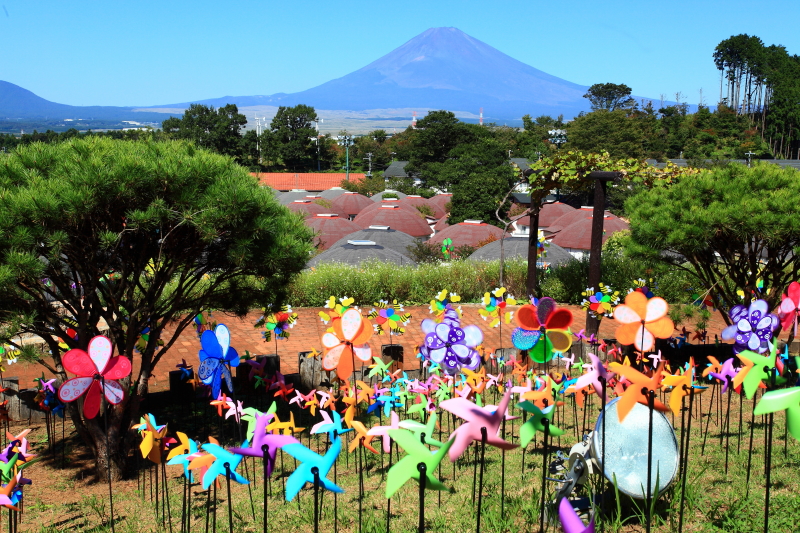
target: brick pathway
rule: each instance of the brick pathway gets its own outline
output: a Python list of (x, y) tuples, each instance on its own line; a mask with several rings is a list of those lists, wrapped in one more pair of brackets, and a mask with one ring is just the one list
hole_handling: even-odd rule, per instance
[[(281, 357), (281, 369), (284, 374), (298, 372), (298, 352), (314, 350), (323, 351), (320, 339), (327, 326), (322, 323), (318, 315), (320, 308), (295, 309), (299, 316), (288, 340), (279, 340), (277, 346), (278, 353)], [(275, 342), (265, 343), (260, 331), (252, 326), (261, 316), (261, 312), (253, 312), (242, 319), (217, 313), (213, 319), (227, 325), (232, 332), (232, 345), (243, 355), (246, 349), (253, 355), (275, 353)], [(168, 389), (168, 374), (183, 358), (197, 369), (200, 344), (194, 328), (187, 328), (156, 367), (155, 377), (151, 382), (151, 391)], [(405, 369), (418, 368), (418, 361), (414, 357), (415, 347), (422, 343), (424, 338), (419, 327), (421, 320), (430, 316), (428, 306), (412, 306), (405, 309), (412, 314), (412, 320), (403, 336), (392, 338), (395, 344), (403, 345)], [(500, 337), (501, 328), (488, 329), (488, 323), (477, 313), (481, 306), (474, 304), (462, 304), (462, 323), (479, 325), (484, 333), (484, 347), (491, 350), (501, 347), (512, 347), (510, 337), (515, 324), (502, 325), (502, 345)], [(19, 377), (21, 388), (34, 387), (33, 379), (44, 373), (49, 378), (49, 373), (39, 364), (19, 363), (10, 366), (6, 365), (5, 377)], [(566, 306), (574, 311), (575, 318), (571, 331), (578, 332), (585, 327), (585, 313), (577, 306)], [(719, 312), (715, 313), (710, 322), (708, 331), (711, 339), (726, 326)], [(601, 321), (600, 338), (613, 338), (617, 323), (610, 319)], [(374, 335), (370, 342), (374, 354), (380, 354), (381, 345), (390, 343), (387, 335)], [(371, 307), (362, 307), (365, 313), (370, 312)], [(164, 338), (169, 338), (172, 332), (168, 330)], [(694, 330), (690, 324), (687, 329)]]

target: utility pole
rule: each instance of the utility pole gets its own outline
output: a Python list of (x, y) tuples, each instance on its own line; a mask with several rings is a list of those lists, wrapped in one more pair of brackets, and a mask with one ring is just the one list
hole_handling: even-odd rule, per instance
[(346, 181), (349, 181), (349, 148), (353, 145), (355, 141), (355, 137), (352, 135), (346, 134), (344, 135), (337, 136), (337, 141), (340, 146), (344, 146), (346, 150)]
[(373, 155), (371, 152), (366, 154), (368, 155), (363, 159), (368, 160), (369, 165), (367, 174), (366, 175), (367, 178), (371, 177), (372, 159)]

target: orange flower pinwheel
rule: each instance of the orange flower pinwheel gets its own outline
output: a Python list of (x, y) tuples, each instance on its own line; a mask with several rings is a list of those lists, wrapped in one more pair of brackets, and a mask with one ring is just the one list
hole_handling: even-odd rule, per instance
[(614, 318), (622, 324), (616, 330), (617, 341), (624, 345), (634, 345), (637, 350), (644, 352), (652, 350), (655, 344), (655, 338), (665, 339), (670, 337), (674, 329), (673, 321), (667, 317), (668, 305), (666, 301), (659, 297), (648, 299), (643, 293), (635, 291), (628, 294), (625, 299), (625, 303), (617, 306), (614, 311)]
[(322, 366), (324, 370), (329, 371), (336, 369), (338, 378), (345, 381), (349, 378), (354, 369), (354, 359), (357, 358), (361, 361), (367, 363), (371, 361), (372, 352), (368, 342), (373, 333), (373, 329), (369, 321), (362, 316), (357, 309), (348, 309), (341, 317), (332, 321), (333, 332), (326, 332), (322, 337), (322, 343), (325, 348), (325, 354), (322, 360)]

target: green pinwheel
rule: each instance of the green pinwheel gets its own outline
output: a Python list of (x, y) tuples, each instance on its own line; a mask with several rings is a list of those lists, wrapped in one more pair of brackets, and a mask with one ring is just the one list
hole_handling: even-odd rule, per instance
[[(541, 411), (536, 405), (529, 401), (523, 401), (517, 405), (532, 416), (520, 427), (520, 443), (523, 448), (528, 445), (538, 431), (544, 431), (544, 418), (551, 422), (554, 412), (554, 405), (549, 406)], [(552, 436), (559, 436), (565, 434), (563, 430), (549, 423), (548, 435)]]
[(429, 417), (426, 425), (411, 419), (405, 420), (399, 422), (399, 427), (410, 431), (419, 442), (421, 439), (421, 434), (425, 434), (425, 443), (433, 446), (440, 447), (444, 444), (432, 438), (436, 429), (437, 415), (434, 410)]
[(389, 373), (390, 368), (392, 361), (384, 363), (381, 357), (374, 356), (373, 359), (374, 363), (367, 368), (371, 369), (368, 375), (369, 379), (370, 378), (376, 377), (381, 378)]
[(407, 454), (390, 469), (387, 476), (386, 491), (386, 497), (391, 498), (399, 488), (412, 478), (418, 480), (420, 475), (417, 465), (423, 462), (427, 468), (426, 473), (425, 488), (433, 490), (450, 490), (432, 475), (439, 464), (447, 454), (453, 440), (448, 441), (435, 452), (431, 452), (426, 446), (421, 443), (419, 438), (412, 433), (404, 429), (389, 430), (389, 435)]
[(769, 356), (764, 356), (749, 350), (744, 350), (735, 355), (742, 361), (744, 367), (734, 378), (733, 383), (734, 387), (743, 386), (747, 398), (752, 399), (762, 380), (768, 379), (775, 370), (776, 362), (776, 348), (777, 344), (774, 341), (771, 345)]
[(786, 415), (788, 431), (796, 440), (800, 441), (800, 387), (795, 387), (791, 388), (776, 390), (765, 393), (757, 405), (754, 414), (761, 415), (786, 410)]
[(451, 238), (445, 238), (442, 242), (442, 246), (441, 251), (445, 260), (449, 260), (451, 258), (451, 254), (453, 246), (453, 242)]

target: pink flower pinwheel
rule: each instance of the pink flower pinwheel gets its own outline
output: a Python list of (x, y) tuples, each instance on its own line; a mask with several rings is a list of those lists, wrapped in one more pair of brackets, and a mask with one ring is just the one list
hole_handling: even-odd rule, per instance
[(131, 375), (131, 363), (126, 357), (120, 356), (112, 357), (112, 343), (106, 336), (96, 336), (89, 341), (88, 352), (80, 349), (71, 349), (62, 356), (62, 364), (67, 371), (78, 376), (67, 381), (59, 388), (58, 395), (59, 399), (64, 402), (72, 402), (85, 394), (83, 409), (84, 415), (87, 419), (94, 418), (99, 412), (101, 401), (101, 389), (108, 402), (114, 405), (121, 403), (125, 395), (123, 388), (115, 381)]
[(779, 307), (779, 314), (781, 321), (782, 328), (787, 331), (793, 324), (794, 328), (794, 336), (797, 336), (797, 327), (798, 315), (800, 315), (800, 283), (795, 281), (788, 286), (786, 294), (782, 295), (782, 301)]

